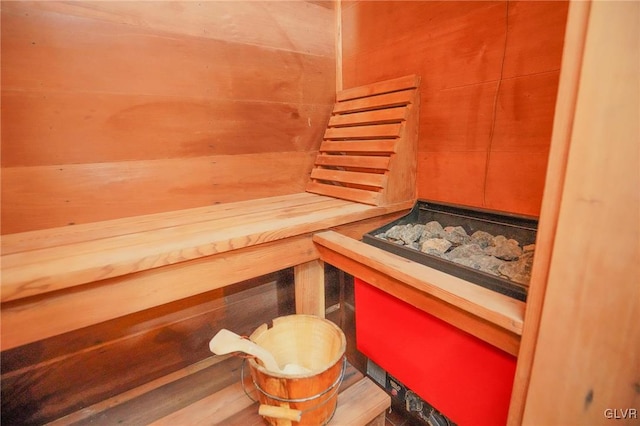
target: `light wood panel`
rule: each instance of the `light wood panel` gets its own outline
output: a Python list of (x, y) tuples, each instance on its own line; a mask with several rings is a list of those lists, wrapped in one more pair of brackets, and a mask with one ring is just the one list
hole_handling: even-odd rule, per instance
[[(318, 259), (318, 254), (310, 243), (310, 233), (336, 226), (367, 219), (409, 208), (414, 201), (383, 207), (376, 207), (312, 194), (293, 195), (286, 198), (256, 200), (250, 209), (244, 202), (212, 208), (158, 215), (151, 218), (134, 218), (112, 222), (84, 226), (85, 240), (72, 233), (45, 230), (31, 233), (24, 238), (17, 237), (12, 240), (20, 247), (8, 249), (2, 260), (2, 304), (3, 348), (10, 348), (225, 286), (239, 281)], [(21, 328), (24, 323), (46, 323), (46, 326)], [(67, 316), (69, 306), (74, 306), (81, 315)], [(56, 235), (50, 245), (39, 235)], [(25, 251), (32, 243), (37, 249)], [(141, 224), (143, 230), (135, 230), (136, 224)], [(73, 243), (64, 243), (67, 235)], [(114, 231), (112, 236), (105, 236), (108, 231)]]
[(26, 92), (19, 90), (3, 90), (2, 167), (15, 167), (178, 158), (205, 157), (216, 155), (237, 155), (257, 153), (312, 151), (317, 149), (331, 105), (250, 101), (216, 98), (193, 98), (178, 96), (150, 96), (128, 94), (48, 92)]
[[(249, 44), (182, 35), (171, 37), (140, 25), (125, 25), (63, 14), (41, 12), (30, 3), (18, 2), (14, 9), (3, 10), (2, 40), (3, 58), (3, 88), (81, 92), (116, 93), (279, 101), (300, 100), (309, 103), (331, 103), (334, 91), (333, 70), (333, 56), (314, 56), (298, 51), (275, 50)], [(142, 9), (138, 19), (145, 19), (145, 11), (155, 9), (151, 2)]]
[[(150, 308), (219, 288), (257, 276), (317, 259), (309, 237), (292, 238), (283, 244), (276, 243), (234, 251), (233, 255), (199, 259), (162, 268), (157, 268), (102, 281), (96, 284), (84, 286), (76, 291), (58, 292), (46, 298), (29, 298), (2, 305), (1, 317), (3, 326), (3, 349), (8, 349)], [(69, 306), (74, 306), (75, 315), (69, 315)], [(24, 324), (39, 324), (39, 327), (25, 327)]]
[(2, 202), (4, 234), (234, 201), (300, 192), (313, 164), (306, 159), (318, 148), (335, 96), (334, 5), (308, 2), (207, 2), (203, 3), (27, 2), (3, 3), (2, 14)]
[(198, 208), (191, 216), (191, 221), (178, 226), (165, 225), (162, 219), (156, 219), (154, 229), (98, 239), (88, 238), (76, 243), (59, 246), (45, 247), (31, 251), (3, 255), (2, 286), (2, 302), (54, 291), (108, 278), (115, 277), (253, 246), (317, 231), (328, 227), (365, 219), (405, 208), (409, 203), (388, 207), (374, 207), (336, 199), (309, 194), (309, 199), (294, 198), (278, 204), (270, 203), (270, 199), (257, 200), (255, 209), (244, 209), (244, 204), (240, 204), (240, 208), (220, 211), (210, 215), (204, 214)]
[(566, 165), (569, 151), (582, 62), (590, 4), (589, 2), (572, 3), (567, 20), (567, 32), (563, 50), (562, 71), (560, 77), (558, 97), (555, 113), (554, 126), (539, 225), (536, 241), (536, 255), (528, 294), (522, 341), (519, 353), (508, 419), (508, 425), (521, 425), (528, 388), (547, 284), (549, 269), (553, 256), (553, 246), (557, 228), (566, 170)]
[(472, 334), (512, 354), (517, 354), (525, 304), (444, 273), (408, 260), (333, 232), (323, 232), (313, 236), (322, 260), (366, 281), (371, 284)]
[[(148, 4), (132, 2), (118, 2), (114, 4), (99, 2), (57, 2), (27, 2), (30, 10), (48, 11), (60, 14), (93, 19), (109, 23), (123, 24), (133, 27), (142, 27), (164, 33), (175, 34), (227, 41), (236, 43), (257, 45), (281, 50), (304, 51), (314, 55), (332, 57), (334, 49), (332, 25), (334, 3), (329, 1), (317, 2), (307, 1), (278, 4), (267, 2), (257, 4), (253, 2), (189, 2)], [(20, 5), (6, 3), (2, 9), (8, 11), (18, 11), (23, 10)], [(304, 15), (304, 20), (298, 19)]]
[[(420, 96), (419, 92), (420, 78), (414, 75), (410, 75), (349, 89), (337, 94), (337, 100), (320, 148), (319, 159), (312, 170), (307, 191), (374, 205), (390, 205), (415, 199), (416, 160)], [(379, 164), (385, 157), (389, 159), (384, 171), (365, 167), (369, 165), (379, 169)], [(332, 158), (348, 158), (348, 161), (326, 161)], [(352, 153), (357, 154), (349, 159)], [(364, 161), (369, 156), (371, 160)]]
[(295, 266), (294, 271), (296, 282), (296, 314), (303, 314), (314, 315), (323, 318), (325, 317), (325, 296), (324, 263), (319, 260), (315, 260)]
[[(633, 2), (596, 2), (590, 4), (583, 55), (581, 65), (562, 195), (551, 262), (522, 423), (526, 425), (575, 423), (588, 424), (608, 422), (607, 414), (613, 417), (616, 408), (616, 423), (637, 424), (638, 390), (640, 371), (640, 281), (640, 232), (640, 166), (638, 117), (640, 113), (640, 40), (637, 36), (640, 29), (640, 4)], [(612, 223), (618, 231), (614, 245), (609, 244)], [(573, 86), (570, 81), (564, 96), (573, 97)], [(580, 25), (571, 28), (581, 33)], [(580, 259), (580, 266), (576, 268), (575, 259)]]
[(303, 190), (313, 163), (314, 153), (291, 152), (151, 160), (6, 168), (2, 172), (2, 233), (12, 233), (106, 220), (120, 217), (146, 214), (298, 192)]

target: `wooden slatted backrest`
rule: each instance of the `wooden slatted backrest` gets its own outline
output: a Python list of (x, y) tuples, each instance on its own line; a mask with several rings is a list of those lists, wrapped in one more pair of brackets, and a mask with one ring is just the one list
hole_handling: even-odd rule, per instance
[(345, 90), (339, 93), (306, 189), (310, 192), (377, 206), (385, 206), (416, 199), (416, 172), (419, 105), (419, 76), (412, 75)]

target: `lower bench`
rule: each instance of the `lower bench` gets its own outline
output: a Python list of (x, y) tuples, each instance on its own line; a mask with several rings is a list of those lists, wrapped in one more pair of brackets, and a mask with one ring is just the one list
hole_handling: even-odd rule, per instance
[[(145, 385), (86, 408), (57, 420), (52, 425), (116, 424), (139, 425), (221, 425), (256, 426), (267, 424), (259, 414), (256, 392), (246, 371), (243, 385), (240, 379), (242, 372), (242, 360), (236, 357), (211, 357), (187, 368), (156, 380)], [(328, 425), (360, 425), (385, 426), (385, 412), (390, 406), (390, 396), (348, 363), (339, 393), (336, 411)]]

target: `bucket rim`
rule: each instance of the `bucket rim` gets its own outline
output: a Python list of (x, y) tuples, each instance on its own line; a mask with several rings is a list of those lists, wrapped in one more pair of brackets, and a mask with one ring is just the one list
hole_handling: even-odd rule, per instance
[(303, 314), (294, 314), (277, 317), (270, 321), (271, 326), (265, 323), (258, 327), (248, 338), (254, 342), (256, 338), (276, 326), (280, 322), (292, 317), (301, 318), (307, 318), (316, 321), (321, 321), (337, 331), (340, 338), (340, 349), (338, 354), (327, 363), (327, 367), (321, 370), (315, 370), (308, 373), (292, 374), (286, 374), (269, 370), (259, 364), (252, 358), (248, 359), (250, 367), (254, 368), (271, 377), (287, 379), (293, 378), (300, 379), (313, 377), (323, 373), (334, 367), (345, 356), (347, 343), (345, 334), (338, 325), (327, 319), (315, 315)]

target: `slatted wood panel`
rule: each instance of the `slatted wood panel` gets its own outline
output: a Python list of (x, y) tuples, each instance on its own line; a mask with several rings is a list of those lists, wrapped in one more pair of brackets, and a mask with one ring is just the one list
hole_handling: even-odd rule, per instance
[(306, 191), (373, 205), (387, 205), (414, 199), (415, 193), (416, 154), (419, 100), (419, 77), (411, 75), (346, 90), (339, 93), (312, 171)]

